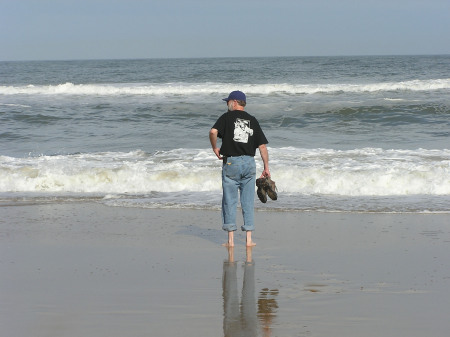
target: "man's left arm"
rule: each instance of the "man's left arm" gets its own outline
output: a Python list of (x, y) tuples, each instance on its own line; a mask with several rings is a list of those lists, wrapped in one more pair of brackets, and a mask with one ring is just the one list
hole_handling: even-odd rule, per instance
[(259, 148), (260, 154), (263, 161), (264, 167), (264, 169), (262, 173), (260, 178), (265, 177), (270, 177), (269, 162), (269, 157), (268, 150), (266, 144), (262, 144), (257, 148)]

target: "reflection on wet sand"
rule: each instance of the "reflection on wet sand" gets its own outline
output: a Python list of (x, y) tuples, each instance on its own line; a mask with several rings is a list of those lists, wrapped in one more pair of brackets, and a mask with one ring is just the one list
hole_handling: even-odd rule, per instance
[(265, 288), (260, 291), (260, 294), (258, 300), (258, 317), (260, 321), (262, 330), (263, 332), (263, 336), (270, 336), (271, 334), (272, 325), (273, 321), (276, 316), (276, 313), (278, 308), (278, 304), (275, 298), (278, 294), (278, 289), (271, 289)]
[(258, 319), (260, 320), (263, 336), (270, 336), (271, 332), (272, 324), (276, 316), (278, 305), (275, 298), (278, 294), (278, 289), (269, 290), (267, 287), (261, 290), (257, 302), (255, 296), (255, 263), (252, 258), (252, 247), (247, 247), (246, 260), (244, 264), (244, 270), (241, 301), (239, 302), (237, 278), (237, 263), (234, 259), (234, 247), (228, 247), (228, 258), (223, 264), (223, 274), (222, 283), (223, 293), (224, 315), (223, 328), (225, 337), (246, 336), (244, 337), (258, 336)]

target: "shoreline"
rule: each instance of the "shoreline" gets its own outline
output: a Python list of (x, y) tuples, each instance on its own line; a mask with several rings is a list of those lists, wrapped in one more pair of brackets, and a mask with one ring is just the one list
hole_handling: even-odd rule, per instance
[[(251, 251), (252, 263), (248, 264), (244, 232), (237, 232), (231, 262), (228, 249), (221, 246), (226, 240), (226, 233), (221, 230), (220, 212), (215, 210), (150, 209), (111, 207), (96, 203), (62, 203), (33, 205), (1, 206), (0, 233), (0, 327), (9, 337), (61, 335), (129, 336), (222, 335), (230, 329), (243, 329), (232, 320), (237, 309), (248, 322), (254, 335), (292, 336), (296, 335), (399, 336), (422, 336), (426, 333), (435, 336), (447, 336), (449, 329), (450, 296), (448, 292), (450, 284), (450, 234), (448, 214), (407, 214), (288, 212), (255, 211), (256, 230), (253, 237), (257, 245)], [(236, 300), (247, 308), (236, 307)], [(238, 212), (238, 224), (243, 220)]]

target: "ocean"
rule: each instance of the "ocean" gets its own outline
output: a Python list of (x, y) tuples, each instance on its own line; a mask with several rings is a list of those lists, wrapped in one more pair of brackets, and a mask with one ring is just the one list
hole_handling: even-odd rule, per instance
[[(269, 141), (270, 169), (278, 190), (279, 199), (263, 204), (256, 200), (256, 209), (279, 212), (290, 211), (411, 213), (450, 213), (450, 55), (429, 56), (288, 57), (55, 61), (0, 62), (0, 205), (88, 202), (100, 203), (113, 207), (221, 209), (221, 163), (211, 150), (208, 133), (217, 118), (227, 110), (222, 99), (234, 90), (243, 90), (247, 96), (247, 111), (257, 117)], [(262, 162), (257, 151), (257, 177), (262, 170)]]

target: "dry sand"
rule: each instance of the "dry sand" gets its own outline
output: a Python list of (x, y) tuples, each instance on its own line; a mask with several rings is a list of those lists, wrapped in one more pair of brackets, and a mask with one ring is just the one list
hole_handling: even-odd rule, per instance
[(372, 214), (269, 212), (256, 212), (257, 227), (253, 237), (258, 246), (250, 250), (252, 263), (246, 263), (245, 236), (240, 231), (236, 235), (236, 246), (231, 253), (220, 244), (226, 241), (226, 233), (221, 230), (220, 215), (217, 211), (114, 208), (92, 203), (69, 204), (5, 205), (0, 207), (0, 332), (4, 337), (79, 336), (111, 337), (120, 336), (327, 336), (396, 336), (449, 336), (450, 329), (450, 216), (446, 214)]

